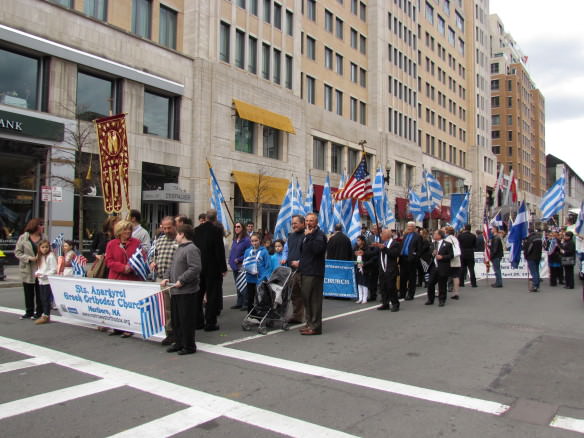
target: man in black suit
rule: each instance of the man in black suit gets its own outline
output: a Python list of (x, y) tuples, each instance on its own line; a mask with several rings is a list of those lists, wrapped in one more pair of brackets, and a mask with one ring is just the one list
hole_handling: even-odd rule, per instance
[(474, 289), (477, 287), (475, 272), (474, 268), (475, 266), (474, 252), (477, 245), (477, 236), (471, 232), (471, 225), (466, 224), (463, 232), (458, 236), (461, 252), (461, 263), (460, 286), (464, 287), (467, 269), (469, 273), (471, 285)]
[(379, 249), (377, 244), (382, 241), (381, 230), (376, 223), (371, 226), (371, 232), (366, 239), (368, 247), (368, 252), (371, 257), (371, 263), (366, 272), (368, 292), (368, 301), (374, 301), (377, 299), (377, 295), (379, 276), (378, 260), (379, 254)]
[(403, 238), (400, 256), (400, 298), (407, 300), (413, 300), (416, 288), (416, 282), (417, 266), (421, 251), (422, 241), (421, 237), (416, 231), (416, 227), (415, 222), (408, 222), (406, 231)]
[(332, 237), (328, 240), (327, 247), (326, 258), (336, 260), (343, 260), (348, 261), (353, 260), (353, 251), (351, 242), (349, 238), (342, 232), (343, 226), (342, 224), (335, 224), (335, 231)]
[(383, 243), (374, 244), (379, 248), (379, 278), (381, 287), (382, 303), (377, 310), (386, 310), (390, 309), (389, 305), (391, 301), (391, 311), (395, 312), (399, 311), (400, 306), (397, 291), (396, 283), (398, 272), (398, 260), (401, 250), (401, 245), (399, 241), (393, 238), (393, 234), (392, 230), (384, 229), (381, 236)]
[(431, 271), (427, 294), (427, 300), (426, 305), (433, 305), (435, 297), (435, 286), (438, 282), (439, 296), (439, 308), (445, 305), (447, 294), (447, 285), (450, 269), (450, 262), (454, 255), (452, 244), (444, 240), (445, 234), (443, 230), (436, 230), (434, 234), (434, 248), (433, 252), (434, 258), (430, 267)]
[[(201, 255), (202, 267), (200, 281), (200, 292), (197, 296), (197, 304), (195, 324), (198, 329), (202, 328), (206, 331), (211, 331), (220, 330), (216, 320), (222, 306), (222, 288), (223, 276), (227, 273), (227, 269), (223, 239), (222, 227), (216, 226), (217, 216), (217, 212), (213, 209), (207, 210), (207, 221), (201, 224), (195, 228), (193, 241), (200, 251)], [(206, 294), (207, 301), (203, 312), (203, 299)]]

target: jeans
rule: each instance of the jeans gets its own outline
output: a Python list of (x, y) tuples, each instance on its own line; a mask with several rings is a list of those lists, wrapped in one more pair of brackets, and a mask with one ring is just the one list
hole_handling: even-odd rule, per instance
[(501, 258), (494, 258), (490, 261), (492, 261), (493, 268), (495, 275), (495, 285), (498, 286), (502, 286), (502, 282), (501, 265), (500, 267), (501, 262)]
[(530, 272), (532, 279), (533, 288), (539, 288), (540, 283), (539, 266), (539, 261), (533, 260), (527, 260), (529, 272)]
[(40, 285), (39, 283), (40, 299), (41, 299), (42, 313), (47, 316), (50, 316), (52, 301), (52, 293), (50, 285)]

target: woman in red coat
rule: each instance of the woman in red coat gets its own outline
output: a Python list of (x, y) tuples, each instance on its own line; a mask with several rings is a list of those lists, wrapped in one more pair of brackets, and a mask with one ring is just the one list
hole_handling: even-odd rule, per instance
[[(143, 281), (131, 268), (129, 264), (129, 259), (141, 245), (141, 241), (135, 238), (131, 237), (133, 229), (131, 222), (122, 220), (115, 225), (114, 230), (114, 239), (108, 242), (105, 255), (106, 265), (109, 270), (108, 279), (131, 281)], [(116, 335), (121, 334), (121, 337), (126, 338), (132, 336), (132, 332), (124, 332), (120, 330), (115, 330), (109, 335)]]

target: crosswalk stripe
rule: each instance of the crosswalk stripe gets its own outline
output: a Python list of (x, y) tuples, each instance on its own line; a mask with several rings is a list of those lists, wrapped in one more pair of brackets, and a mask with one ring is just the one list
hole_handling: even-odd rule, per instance
[(40, 409), (61, 403), (102, 392), (117, 388), (124, 385), (110, 380), (101, 379), (96, 381), (69, 387), (5, 403), (0, 405), (0, 420)]
[(569, 417), (561, 416), (555, 416), (550, 424), (551, 427), (572, 431), (584, 434), (584, 419), (578, 419)]
[(0, 374), (3, 373), (19, 370), (37, 366), (47, 364), (51, 362), (49, 361), (37, 358), (29, 358), (27, 359), (11, 362), (0, 364)]
[(217, 418), (220, 416), (208, 410), (201, 409), (200, 407), (191, 407), (171, 414), (111, 436), (108, 438), (133, 438), (137, 437), (144, 438), (158, 438), (169, 437)]

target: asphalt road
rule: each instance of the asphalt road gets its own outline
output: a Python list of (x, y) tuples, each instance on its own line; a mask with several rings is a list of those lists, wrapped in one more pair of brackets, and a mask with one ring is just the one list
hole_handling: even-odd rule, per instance
[[(275, 331), (266, 336), (240, 330), (243, 312), (228, 309), (235, 299), (227, 297), (218, 332), (197, 332), (198, 354), (182, 357), (166, 353), (158, 342), (111, 337), (90, 328), (55, 321), (42, 327), (18, 319), (23, 300), (21, 287), (0, 290), (0, 437), (42, 436), (69, 437), (141, 436), (220, 437), (327, 436), (408, 437), (576, 437), (584, 432), (584, 307), (581, 291), (543, 286), (540, 294), (527, 293), (526, 281), (506, 280), (504, 289), (492, 289), (483, 281), (478, 289), (463, 288), (460, 302), (449, 300), (444, 308), (424, 306), (425, 296), (402, 304), (400, 313), (376, 312), (374, 304), (358, 305), (346, 300), (325, 300), (323, 336), (301, 337), (297, 330)], [(225, 294), (231, 294), (232, 282), (226, 279)]]

